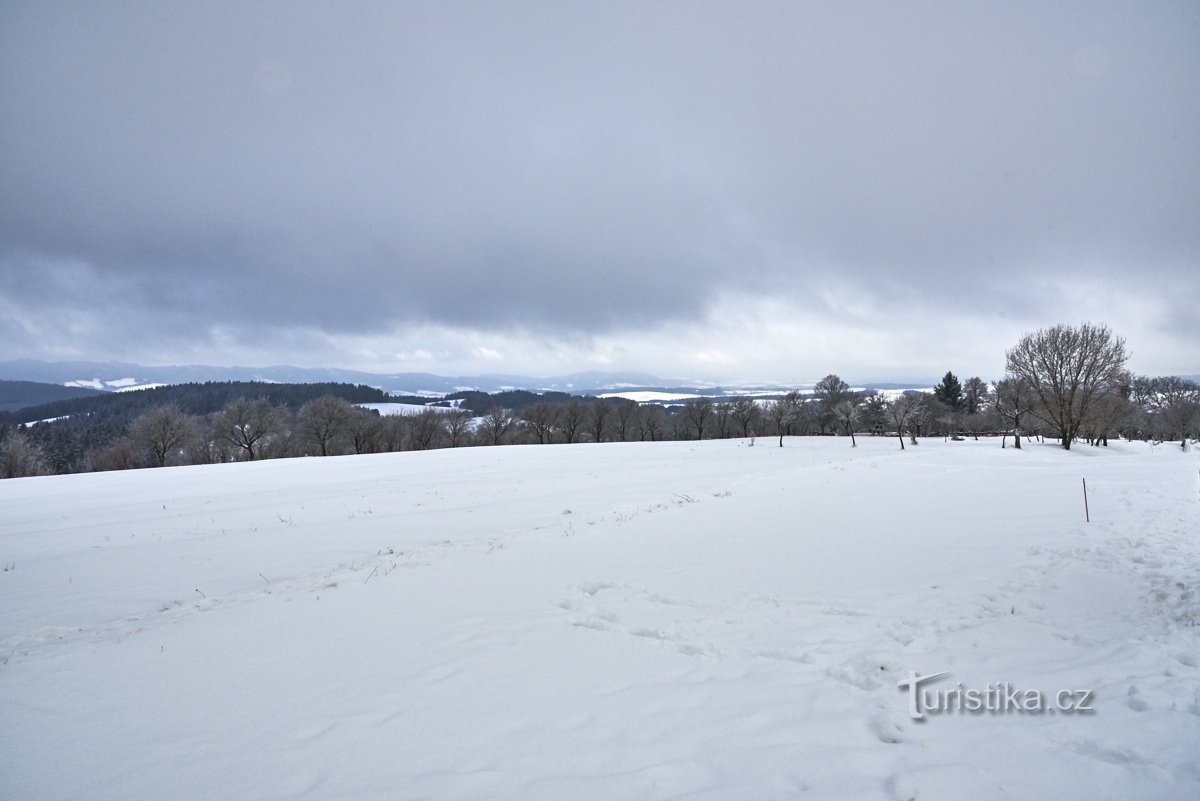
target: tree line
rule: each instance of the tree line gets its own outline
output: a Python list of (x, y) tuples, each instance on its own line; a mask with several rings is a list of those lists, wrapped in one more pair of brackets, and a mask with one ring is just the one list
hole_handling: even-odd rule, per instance
[[(416, 415), (382, 415), (354, 404), (395, 401), (377, 389), (340, 385), (188, 384), (174, 394), (127, 393), (137, 401), (119, 413), (99, 406), (63, 421), (27, 426), (0, 425), (0, 477), (49, 473), (224, 462), (270, 458), (374, 453), (481, 445), (690, 440), (773, 437), (781, 448), (788, 436), (841, 435), (854, 447), (860, 435), (897, 437), (901, 449), (927, 436), (962, 437), (999, 436), (1001, 446), (1050, 437), (1067, 449), (1078, 440), (1105, 446), (1111, 436), (1180, 441), (1182, 448), (1200, 432), (1200, 386), (1184, 378), (1135, 376), (1127, 372), (1125, 342), (1104, 326), (1086, 324), (1076, 327), (1058, 326), (1029, 334), (1006, 353), (1006, 376), (989, 384), (977, 376), (962, 381), (950, 370), (930, 392), (885, 393), (855, 390), (836, 374), (827, 375), (808, 392), (794, 391), (768, 398), (737, 397), (725, 400), (697, 397), (669, 405), (551, 393), (457, 393), (428, 405)], [(86, 448), (70, 438), (72, 429), (87, 429), (92, 435)]]

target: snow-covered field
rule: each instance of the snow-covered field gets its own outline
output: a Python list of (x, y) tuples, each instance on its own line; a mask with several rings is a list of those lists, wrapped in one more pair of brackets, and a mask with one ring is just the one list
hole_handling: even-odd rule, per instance
[[(511, 799), (515, 801), (602, 799), (1200, 799), (1200, 502), (1196, 454), (1121, 442), (1105, 449), (931, 441), (901, 452), (895, 439), (860, 438), (856, 450), (844, 438), (679, 443), (478, 448), (0, 481), (0, 792), (10, 799)], [(950, 673), (922, 687), (932, 692), (1009, 684), (1021, 692), (1087, 691), (1092, 712), (931, 712), (916, 722), (900, 683), (912, 674)], [(1087, 477), (1091, 522), (1085, 524), (1081, 479)]]
[(429, 410), (437, 412), (452, 412), (452, 407), (389, 402), (387, 403), (365, 403), (357, 404), (358, 407), (377, 411), (383, 416), (401, 415), (408, 416), (418, 415)]

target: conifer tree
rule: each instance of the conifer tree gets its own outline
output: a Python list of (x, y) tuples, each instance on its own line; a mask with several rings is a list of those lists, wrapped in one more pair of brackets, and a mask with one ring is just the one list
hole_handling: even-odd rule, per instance
[(934, 387), (934, 396), (946, 407), (954, 411), (961, 411), (964, 405), (963, 390), (958, 378), (949, 370), (939, 384)]

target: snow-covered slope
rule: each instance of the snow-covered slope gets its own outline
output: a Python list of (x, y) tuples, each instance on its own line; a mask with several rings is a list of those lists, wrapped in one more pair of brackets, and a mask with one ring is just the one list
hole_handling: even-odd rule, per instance
[[(0, 481), (0, 787), (13, 799), (722, 799), (1200, 798), (1200, 550), (1196, 455), (1136, 444), (1072, 450), (933, 440), (901, 452), (896, 441), (861, 437), (855, 450), (842, 438), (758, 441), (481, 448)], [(1007, 683), (1018, 691), (1088, 691), (1092, 713), (930, 713), (916, 722), (898, 681), (946, 671), (930, 690), (979, 689)], [(1087, 477), (1091, 523), (1085, 523), (1081, 479)]]

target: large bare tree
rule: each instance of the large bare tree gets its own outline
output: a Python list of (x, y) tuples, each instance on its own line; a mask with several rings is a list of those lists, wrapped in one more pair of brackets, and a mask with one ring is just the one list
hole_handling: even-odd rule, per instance
[(451, 448), (458, 447), (464, 443), (470, 433), (474, 415), (469, 409), (458, 407), (452, 409), (448, 412), (441, 414), (449, 444)]
[(576, 443), (588, 418), (588, 408), (578, 399), (573, 398), (561, 406), (558, 416), (558, 424), (566, 443)]
[(497, 405), (487, 412), (480, 420), (478, 426), (479, 434), (488, 445), (501, 445), (508, 433), (517, 422), (517, 418), (513, 415), (511, 411)]
[(1032, 412), (1056, 432), (1064, 449), (1068, 449), (1099, 398), (1120, 390), (1125, 380), (1125, 364), (1128, 357), (1123, 338), (1116, 336), (1107, 326), (1085, 323), (1077, 327), (1059, 325), (1027, 335), (1007, 353), (1007, 371), (1009, 376), (1026, 382), (1038, 400)]
[(329, 395), (325, 395), (309, 401), (302, 405), (296, 415), (301, 435), (304, 440), (317, 446), (321, 456), (329, 455), (330, 443), (345, 432), (352, 416), (354, 407), (343, 399)]
[(156, 407), (134, 419), (129, 426), (128, 435), (133, 442), (149, 450), (158, 466), (165, 466), (170, 457), (182, 451), (183, 446), (199, 439), (200, 425), (194, 417), (185, 413), (175, 403)]
[(214, 418), (214, 436), (242, 451), (248, 460), (254, 460), (260, 453), (261, 447), (271, 436), (279, 434), (283, 427), (283, 415), (265, 397), (254, 399), (238, 398), (226, 405)]

